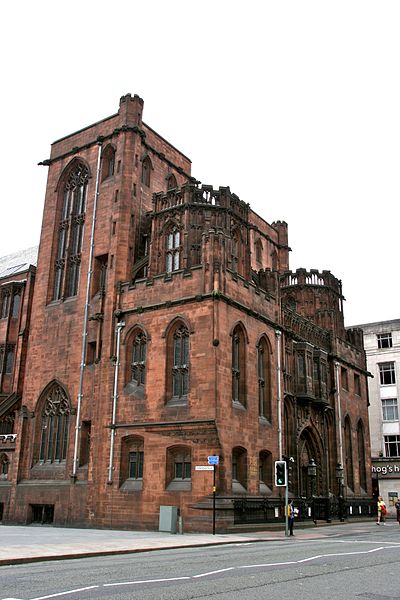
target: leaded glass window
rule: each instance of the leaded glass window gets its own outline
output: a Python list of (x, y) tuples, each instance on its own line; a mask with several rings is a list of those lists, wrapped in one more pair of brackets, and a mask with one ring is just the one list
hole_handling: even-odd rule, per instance
[(186, 327), (182, 325), (176, 329), (173, 335), (173, 356), (172, 379), (172, 394), (174, 398), (181, 398), (187, 396), (189, 387), (189, 333)]
[(63, 202), (59, 227), (58, 241), (55, 268), (53, 299), (56, 300), (76, 295), (78, 290), (81, 260), (88, 182), (89, 175), (88, 169), (79, 162), (71, 172), (64, 186), (63, 195)]
[(146, 377), (146, 363), (147, 341), (146, 335), (141, 331), (136, 333), (133, 341), (132, 364), (131, 363), (132, 380), (138, 385), (144, 385)]
[(59, 386), (54, 386), (48, 394), (42, 414), (41, 440), (39, 458), (40, 462), (49, 463), (65, 461), (67, 452), (68, 434), (68, 429), (70, 410), (70, 404), (64, 390)]
[(167, 235), (166, 242), (166, 272), (170, 273), (173, 271), (179, 270), (180, 266), (180, 232), (177, 228), (173, 228)]

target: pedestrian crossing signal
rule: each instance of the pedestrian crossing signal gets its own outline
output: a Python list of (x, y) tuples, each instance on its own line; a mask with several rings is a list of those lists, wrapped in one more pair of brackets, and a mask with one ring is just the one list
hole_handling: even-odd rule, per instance
[(284, 461), (275, 461), (275, 485), (279, 487), (280, 485), (281, 487), (287, 485), (287, 477), (286, 462)]

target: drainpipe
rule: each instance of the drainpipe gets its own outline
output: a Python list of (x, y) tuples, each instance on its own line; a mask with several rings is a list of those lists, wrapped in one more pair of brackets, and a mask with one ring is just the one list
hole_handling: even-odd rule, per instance
[(98, 152), (96, 176), (95, 194), (94, 197), (92, 223), (89, 259), (88, 264), (86, 296), (84, 311), (84, 316), (82, 337), (81, 356), (79, 386), (77, 400), (77, 407), (75, 431), (75, 439), (72, 477), (76, 481), (79, 459), (78, 450), (79, 440), (81, 407), (83, 396), (83, 384), (87, 334), (87, 328), (90, 298), (90, 291), (92, 272), (92, 268), (94, 249), (94, 240), (97, 205), (99, 193), (100, 171), (100, 167), (102, 146), (101, 142), (98, 142)]
[(277, 330), (275, 331), (277, 346), (277, 391), (278, 425), (278, 450), (279, 460), (282, 461), (282, 455), (283, 457), (282, 448), (282, 409), (281, 386), (281, 331)]
[(338, 449), (339, 461), (342, 468), (344, 468), (343, 453), (342, 427), (341, 406), (340, 386), (339, 375), (339, 363), (335, 361), (334, 365), (335, 369), (335, 376), (336, 398), (336, 424), (338, 432)]
[(112, 485), (113, 479), (113, 464), (114, 450), (116, 430), (116, 414), (118, 395), (118, 381), (119, 377), (120, 355), (120, 344), (121, 334), (122, 330), (125, 325), (125, 322), (118, 322), (117, 325), (116, 352), (116, 356), (114, 368), (114, 377), (113, 396), (112, 415), (111, 432), (110, 455), (109, 465), (108, 472), (108, 479), (107, 483)]

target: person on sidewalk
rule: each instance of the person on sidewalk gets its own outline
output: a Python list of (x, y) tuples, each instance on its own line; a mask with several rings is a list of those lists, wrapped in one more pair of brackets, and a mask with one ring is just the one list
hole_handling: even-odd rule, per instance
[(381, 495), (380, 497), (379, 495), (377, 504), (378, 514), (377, 523), (379, 526), (382, 522), (382, 524), (385, 525), (385, 517), (387, 513), (386, 506)]
[(293, 506), (293, 502), (292, 498), (289, 502), (288, 507), (288, 522), (289, 532), (290, 536), (294, 536), (293, 529), (294, 524), (295, 510)]
[(395, 504), (396, 512), (396, 517), (399, 524), (400, 526), (400, 500), (398, 499)]

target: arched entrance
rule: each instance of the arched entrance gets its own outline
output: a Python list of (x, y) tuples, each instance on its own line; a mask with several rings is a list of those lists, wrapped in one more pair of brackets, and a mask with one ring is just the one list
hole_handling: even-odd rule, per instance
[[(298, 446), (299, 466), (299, 495), (303, 497), (309, 497), (313, 495), (321, 495), (322, 491), (322, 472), (323, 468), (322, 459), (322, 454), (320, 445), (310, 429), (306, 428), (300, 435)], [(315, 476), (313, 476), (313, 469), (309, 468), (313, 460), (316, 463)]]

